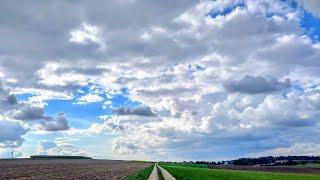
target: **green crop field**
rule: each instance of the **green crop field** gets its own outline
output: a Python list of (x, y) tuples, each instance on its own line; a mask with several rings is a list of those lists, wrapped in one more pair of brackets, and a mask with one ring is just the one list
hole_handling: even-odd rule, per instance
[(320, 180), (320, 175), (304, 175), (280, 173), (255, 172), (245, 171), (228, 170), (216, 169), (212, 169), (192, 167), (164, 164), (159, 165), (164, 168), (168, 171), (178, 180), (209, 180), (213, 179), (218, 180), (270, 180)]

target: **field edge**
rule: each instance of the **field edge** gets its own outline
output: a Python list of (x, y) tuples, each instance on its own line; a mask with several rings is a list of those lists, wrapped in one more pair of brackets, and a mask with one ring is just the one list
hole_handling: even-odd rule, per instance
[(153, 169), (153, 165), (154, 166), (152, 163), (151, 165), (144, 169), (132, 175), (125, 177), (124, 180), (147, 180), (149, 177)]

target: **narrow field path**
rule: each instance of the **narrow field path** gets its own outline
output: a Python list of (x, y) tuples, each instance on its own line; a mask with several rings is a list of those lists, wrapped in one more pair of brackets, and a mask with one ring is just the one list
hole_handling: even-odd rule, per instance
[(157, 164), (155, 164), (153, 169), (148, 179), (149, 180), (158, 180), (159, 178), (158, 177), (157, 168)]
[(162, 174), (165, 180), (176, 180), (169, 172), (160, 166), (157, 165), (161, 171)]

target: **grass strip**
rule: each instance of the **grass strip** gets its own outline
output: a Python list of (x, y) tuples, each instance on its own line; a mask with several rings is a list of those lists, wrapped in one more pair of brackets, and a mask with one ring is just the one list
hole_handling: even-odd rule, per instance
[(200, 180), (198, 179), (205, 180), (213, 179), (218, 180), (319, 180), (320, 176), (318, 175), (303, 175), (284, 173), (279, 173), (257, 172), (244, 171), (232, 170), (213, 169), (197, 168), (193, 167), (177, 166), (162, 165), (160, 166), (164, 168), (168, 171), (178, 180)]
[(143, 170), (140, 171), (133, 175), (125, 177), (124, 179), (127, 180), (148, 180), (149, 177), (153, 169), (153, 166), (155, 165), (152, 165), (148, 167)]
[(165, 180), (161, 171), (159, 167), (157, 165), (157, 168), (158, 180)]

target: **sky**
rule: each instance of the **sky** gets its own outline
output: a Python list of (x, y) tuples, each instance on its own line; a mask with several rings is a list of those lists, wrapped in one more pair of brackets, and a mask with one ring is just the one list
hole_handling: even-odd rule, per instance
[(100, 159), (155, 160), (179, 161), (188, 160), (201, 160), (216, 161), (247, 157), (291, 155), (320, 155), (320, 0), (183, 0), (179, 1), (163, 0), (96, 0), (18, 1), (0, 1), (0, 158), (10, 158), (12, 150), (15, 157), (28, 157), (35, 154), (48, 155), (82, 155)]

